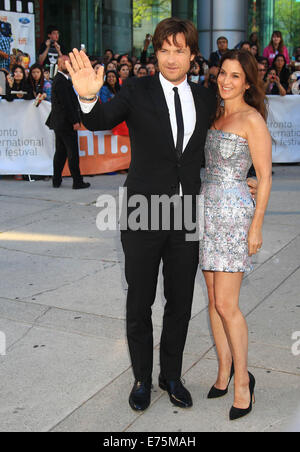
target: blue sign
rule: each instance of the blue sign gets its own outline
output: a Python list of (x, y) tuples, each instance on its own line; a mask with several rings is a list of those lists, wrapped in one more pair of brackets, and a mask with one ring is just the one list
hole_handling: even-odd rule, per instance
[(30, 23), (31, 22), (30, 19), (26, 18), (20, 18), (19, 21), (20, 23), (26, 25)]

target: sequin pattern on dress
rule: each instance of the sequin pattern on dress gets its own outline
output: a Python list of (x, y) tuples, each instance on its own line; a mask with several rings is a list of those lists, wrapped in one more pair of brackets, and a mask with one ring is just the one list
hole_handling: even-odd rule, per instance
[(210, 271), (235, 273), (240, 272), (248, 272), (252, 269), (251, 260), (248, 254), (248, 234), (254, 215), (255, 206), (247, 184), (247, 175), (252, 163), (250, 152), (247, 140), (235, 134), (218, 130), (209, 130), (205, 147), (206, 165), (205, 175), (201, 193), (204, 197), (204, 233), (200, 243), (200, 265), (203, 270)]

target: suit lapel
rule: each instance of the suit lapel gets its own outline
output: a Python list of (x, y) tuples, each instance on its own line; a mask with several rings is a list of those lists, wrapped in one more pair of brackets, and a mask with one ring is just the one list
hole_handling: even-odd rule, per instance
[(163, 89), (159, 79), (158, 74), (150, 79), (149, 89), (151, 98), (153, 100), (157, 114), (157, 116), (161, 124), (161, 129), (164, 134), (169, 145), (171, 149), (174, 159), (177, 159), (172, 130), (169, 112)]

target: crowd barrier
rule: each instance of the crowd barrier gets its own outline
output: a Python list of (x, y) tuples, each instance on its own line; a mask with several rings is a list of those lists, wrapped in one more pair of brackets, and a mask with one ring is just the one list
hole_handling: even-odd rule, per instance
[[(16, 100), (11, 103), (1, 100), (0, 105), (0, 175), (30, 174), (51, 176), (53, 172), (53, 159), (55, 148), (55, 134), (44, 125), (51, 109), (51, 103), (43, 102), (37, 109), (34, 105), (34, 101), (28, 101)], [(131, 157), (130, 141), (128, 137), (114, 136), (111, 131), (101, 132), (90, 132), (82, 127), (78, 134), (81, 171), (83, 175), (102, 174), (129, 168)], [(269, 96), (269, 110), (268, 125), (273, 139), (273, 163), (289, 163), (300, 162), (300, 96), (281, 97), (277, 96)], [(64, 171), (64, 175), (69, 175), (67, 166)]]
[[(45, 124), (51, 110), (51, 104), (43, 101), (38, 108), (34, 106), (34, 101), (16, 100), (12, 103), (2, 100), (0, 106), (0, 174), (5, 175), (21, 174), (26, 175), (53, 175), (53, 158), (55, 150), (55, 135)], [(83, 175), (103, 174), (120, 170), (128, 169), (131, 161), (131, 153), (129, 137), (123, 136), (114, 136), (111, 131), (99, 132), (88, 132), (83, 126), (78, 132), (80, 163), (81, 171)], [(69, 175), (67, 164), (62, 175)]]

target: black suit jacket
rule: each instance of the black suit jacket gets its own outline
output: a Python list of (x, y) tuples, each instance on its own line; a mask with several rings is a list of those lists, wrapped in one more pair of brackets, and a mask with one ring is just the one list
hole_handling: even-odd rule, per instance
[(129, 129), (131, 144), (132, 159), (127, 179), (125, 184), (129, 193), (144, 194), (166, 194), (170, 196), (178, 193), (179, 182), (181, 184), (185, 195), (199, 195), (201, 185), (200, 174), (201, 166), (204, 162), (204, 147), (209, 126), (216, 107), (215, 95), (211, 91), (190, 82), (190, 84), (195, 102), (196, 112), (196, 125), (195, 130), (181, 158), (177, 158), (171, 126), (168, 109), (163, 90), (158, 76), (154, 77), (133, 78), (128, 81), (118, 94), (109, 103), (103, 104), (97, 103), (89, 114), (82, 114), (82, 121), (86, 128), (93, 131), (111, 129), (121, 122), (126, 121)]
[(80, 122), (80, 109), (77, 97), (73, 89), (72, 82), (60, 73), (58, 73), (54, 79), (52, 87), (52, 110), (45, 124), (51, 129), (56, 131), (73, 130), (73, 125)]

